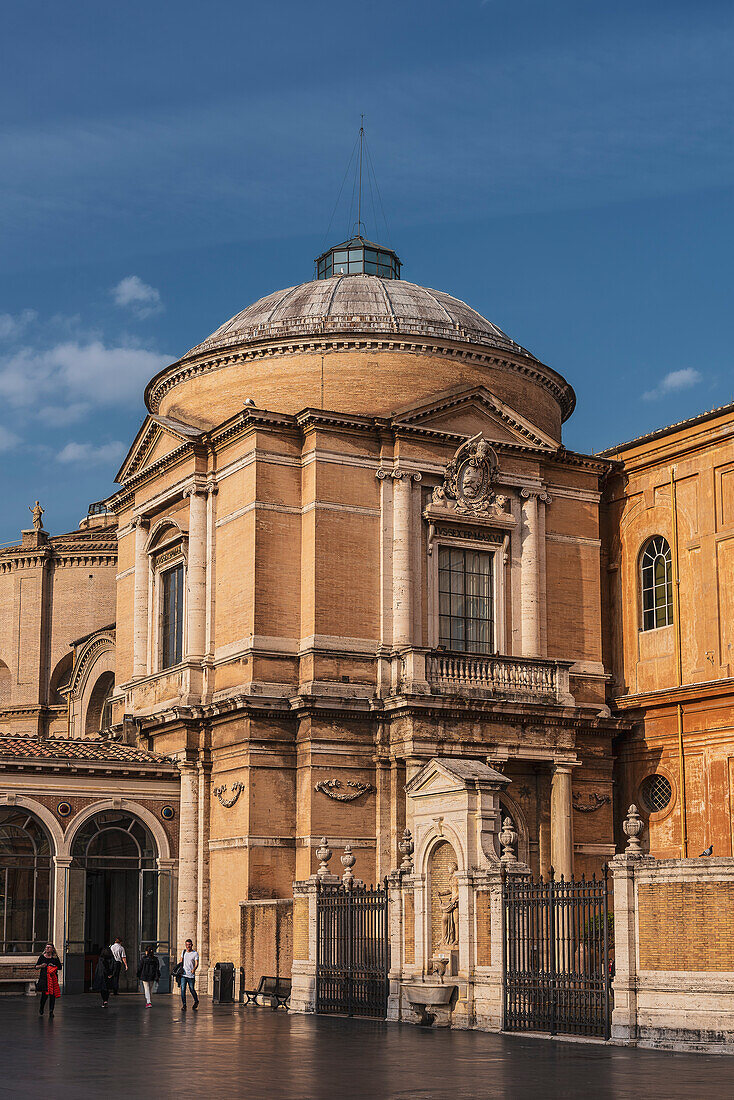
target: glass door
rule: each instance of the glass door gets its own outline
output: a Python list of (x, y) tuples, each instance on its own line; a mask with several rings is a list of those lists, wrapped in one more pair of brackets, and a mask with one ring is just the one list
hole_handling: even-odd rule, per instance
[(172, 871), (143, 868), (140, 873), (140, 957), (144, 955), (148, 945), (153, 947), (159, 962), (161, 974), (158, 993), (168, 993), (171, 989), (171, 934), (172, 912)]

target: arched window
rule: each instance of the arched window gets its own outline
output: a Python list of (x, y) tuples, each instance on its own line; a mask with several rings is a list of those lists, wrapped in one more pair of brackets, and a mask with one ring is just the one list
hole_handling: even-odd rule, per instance
[(672, 564), (670, 546), (663, 536), (652, 536), (643, 547), (640, 561), (642, 605), (642, 630), (650, 630), (670, 625), (673, 621)]
[(100, 812), (83, 824), (74, 838), (72, 853), (75, 866), (90, 869), (112, 868), (137, 870), (155, 867), (156, 849), (155, 841), (146, 827), (138, 818), (124, 811), (109, 810)]
[(2, 808), (0, 812), (0, 954), (30, 954), (40, 952), (48, 941), (50, 932), (51, 862), (51, 842), (45, 829), (34, 815), (22, 808)]
[(85, 733), (87, 737), (93, 737), (110, 726), (111, 722), (111, 706), (109, 701), (114, 691), (114, 674), (110, 672), (104, 672), (99, 677), (91, 693), (87, 710), (85, 725)]

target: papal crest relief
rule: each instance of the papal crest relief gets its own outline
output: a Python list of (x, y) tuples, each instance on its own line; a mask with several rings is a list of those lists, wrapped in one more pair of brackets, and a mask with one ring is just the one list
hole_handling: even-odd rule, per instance
[(444, 483), (433, 490), (433, 502), (438, 504), (450, 501), (454, 503), (455, 512), (469, 515), (484, 515), (505, 509), (506, 501), (504, 497), (498, 497), (494, 488), (498, 472), (498, 459), (494, 450), (480, 432), (460, 446), (446, 468)]

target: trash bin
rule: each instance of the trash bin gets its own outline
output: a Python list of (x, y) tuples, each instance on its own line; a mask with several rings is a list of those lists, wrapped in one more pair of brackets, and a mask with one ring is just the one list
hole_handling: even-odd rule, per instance
[(234, 1002), (235, 967), (233, 963), (229, 962), (220, 962), (215, 964), (214, 972), (213, 1001), (214, 1004), (229, 1004)]

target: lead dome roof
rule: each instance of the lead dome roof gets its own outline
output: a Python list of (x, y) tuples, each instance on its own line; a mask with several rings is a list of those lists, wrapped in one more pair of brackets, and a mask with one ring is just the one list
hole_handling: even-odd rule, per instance
[(193, 348), (185, 358), (239, 345), (267, 340), (331, 333), (374, 333), (403, 335), (413, 337), (429, 336), (446, 340), (492, 347), (536, 359), (496, 326), (464, 302), (448, 294), (398, 279), (388, 279), (373, 275), (360, 274), (339, 276), (311, 281), (269, 294), (250, 305), (221, 326), (202, 343)]

